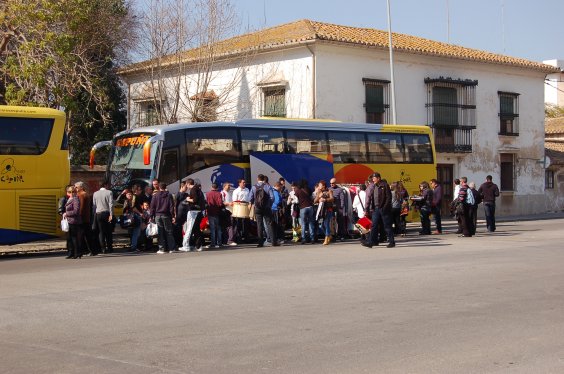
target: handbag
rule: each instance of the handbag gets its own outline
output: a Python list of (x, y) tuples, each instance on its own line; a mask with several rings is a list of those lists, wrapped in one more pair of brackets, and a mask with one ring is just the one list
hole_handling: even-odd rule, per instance
[(249, 216), (250, 220), (254, 221), (256, 220), (255, 213), (255, 206), (254, 204), (250, 206)]
[(67, 219), (65, 218), (64, 217), (61, 221), (61, 230), (64, 232), (68, 232), (69, 230), (69, 224)]
[(145, 233), (147, 237), (151, 237), (159, 235), (158, 234), (158, 225), (155, 223), (151, 222), (147, 225)]
[(120, 225), (123, 229), (132, 228), (135, 226), (135, 220), (134, 215), (133, 213), (129, 213), (121, 216), (119, 221), (120, 223)]

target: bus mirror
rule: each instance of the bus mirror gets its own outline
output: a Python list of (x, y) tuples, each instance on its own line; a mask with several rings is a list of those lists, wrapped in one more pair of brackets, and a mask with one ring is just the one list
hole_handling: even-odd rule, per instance
[(102, 147), (110, 146), (112, 142), (110, 141), (102, 141), (97, 143), (91, 148), (89, 162), (89, 164), (90, 169), (93, 169), (95, 164), (95, 156), (97, 149), (98, 149)]
[(90, 152), (89, 165), (90, 169), (93, 169), (94, 167), (95, 150), (93, 147)]

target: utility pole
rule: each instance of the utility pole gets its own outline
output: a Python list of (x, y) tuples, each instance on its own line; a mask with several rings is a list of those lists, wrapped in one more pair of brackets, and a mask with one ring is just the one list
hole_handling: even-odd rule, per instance
[(391, 100), (392, 120), (392, 124), (397, 124), (396, 108), (395, 101), (395, 87), (394, 76), (393, 53), (392, 32), (391, 21), (390, 0), (387, 0), (387, 13), (388, 23), (389, 45), (389, 58), (390, 62), (391, 84)]

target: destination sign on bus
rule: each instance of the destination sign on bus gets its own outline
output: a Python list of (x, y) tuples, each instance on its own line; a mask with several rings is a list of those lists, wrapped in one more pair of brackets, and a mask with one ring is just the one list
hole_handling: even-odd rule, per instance
[(116, 146), (119, 147), (128, 147), (132, 146), (134, 147), (143, 146), (149, 138), (149, 136), (147, 135), (142, 134), (138, 136), (122, 138), (116, 140)]

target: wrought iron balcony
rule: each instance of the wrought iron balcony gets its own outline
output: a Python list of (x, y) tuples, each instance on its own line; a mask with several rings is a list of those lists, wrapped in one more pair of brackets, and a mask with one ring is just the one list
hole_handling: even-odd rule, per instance
[(476, 128), (473, 126), (438, 126), (431, 126), (433, 130), (436, 152), (455, 153), (472, 153), (472, 130)]

